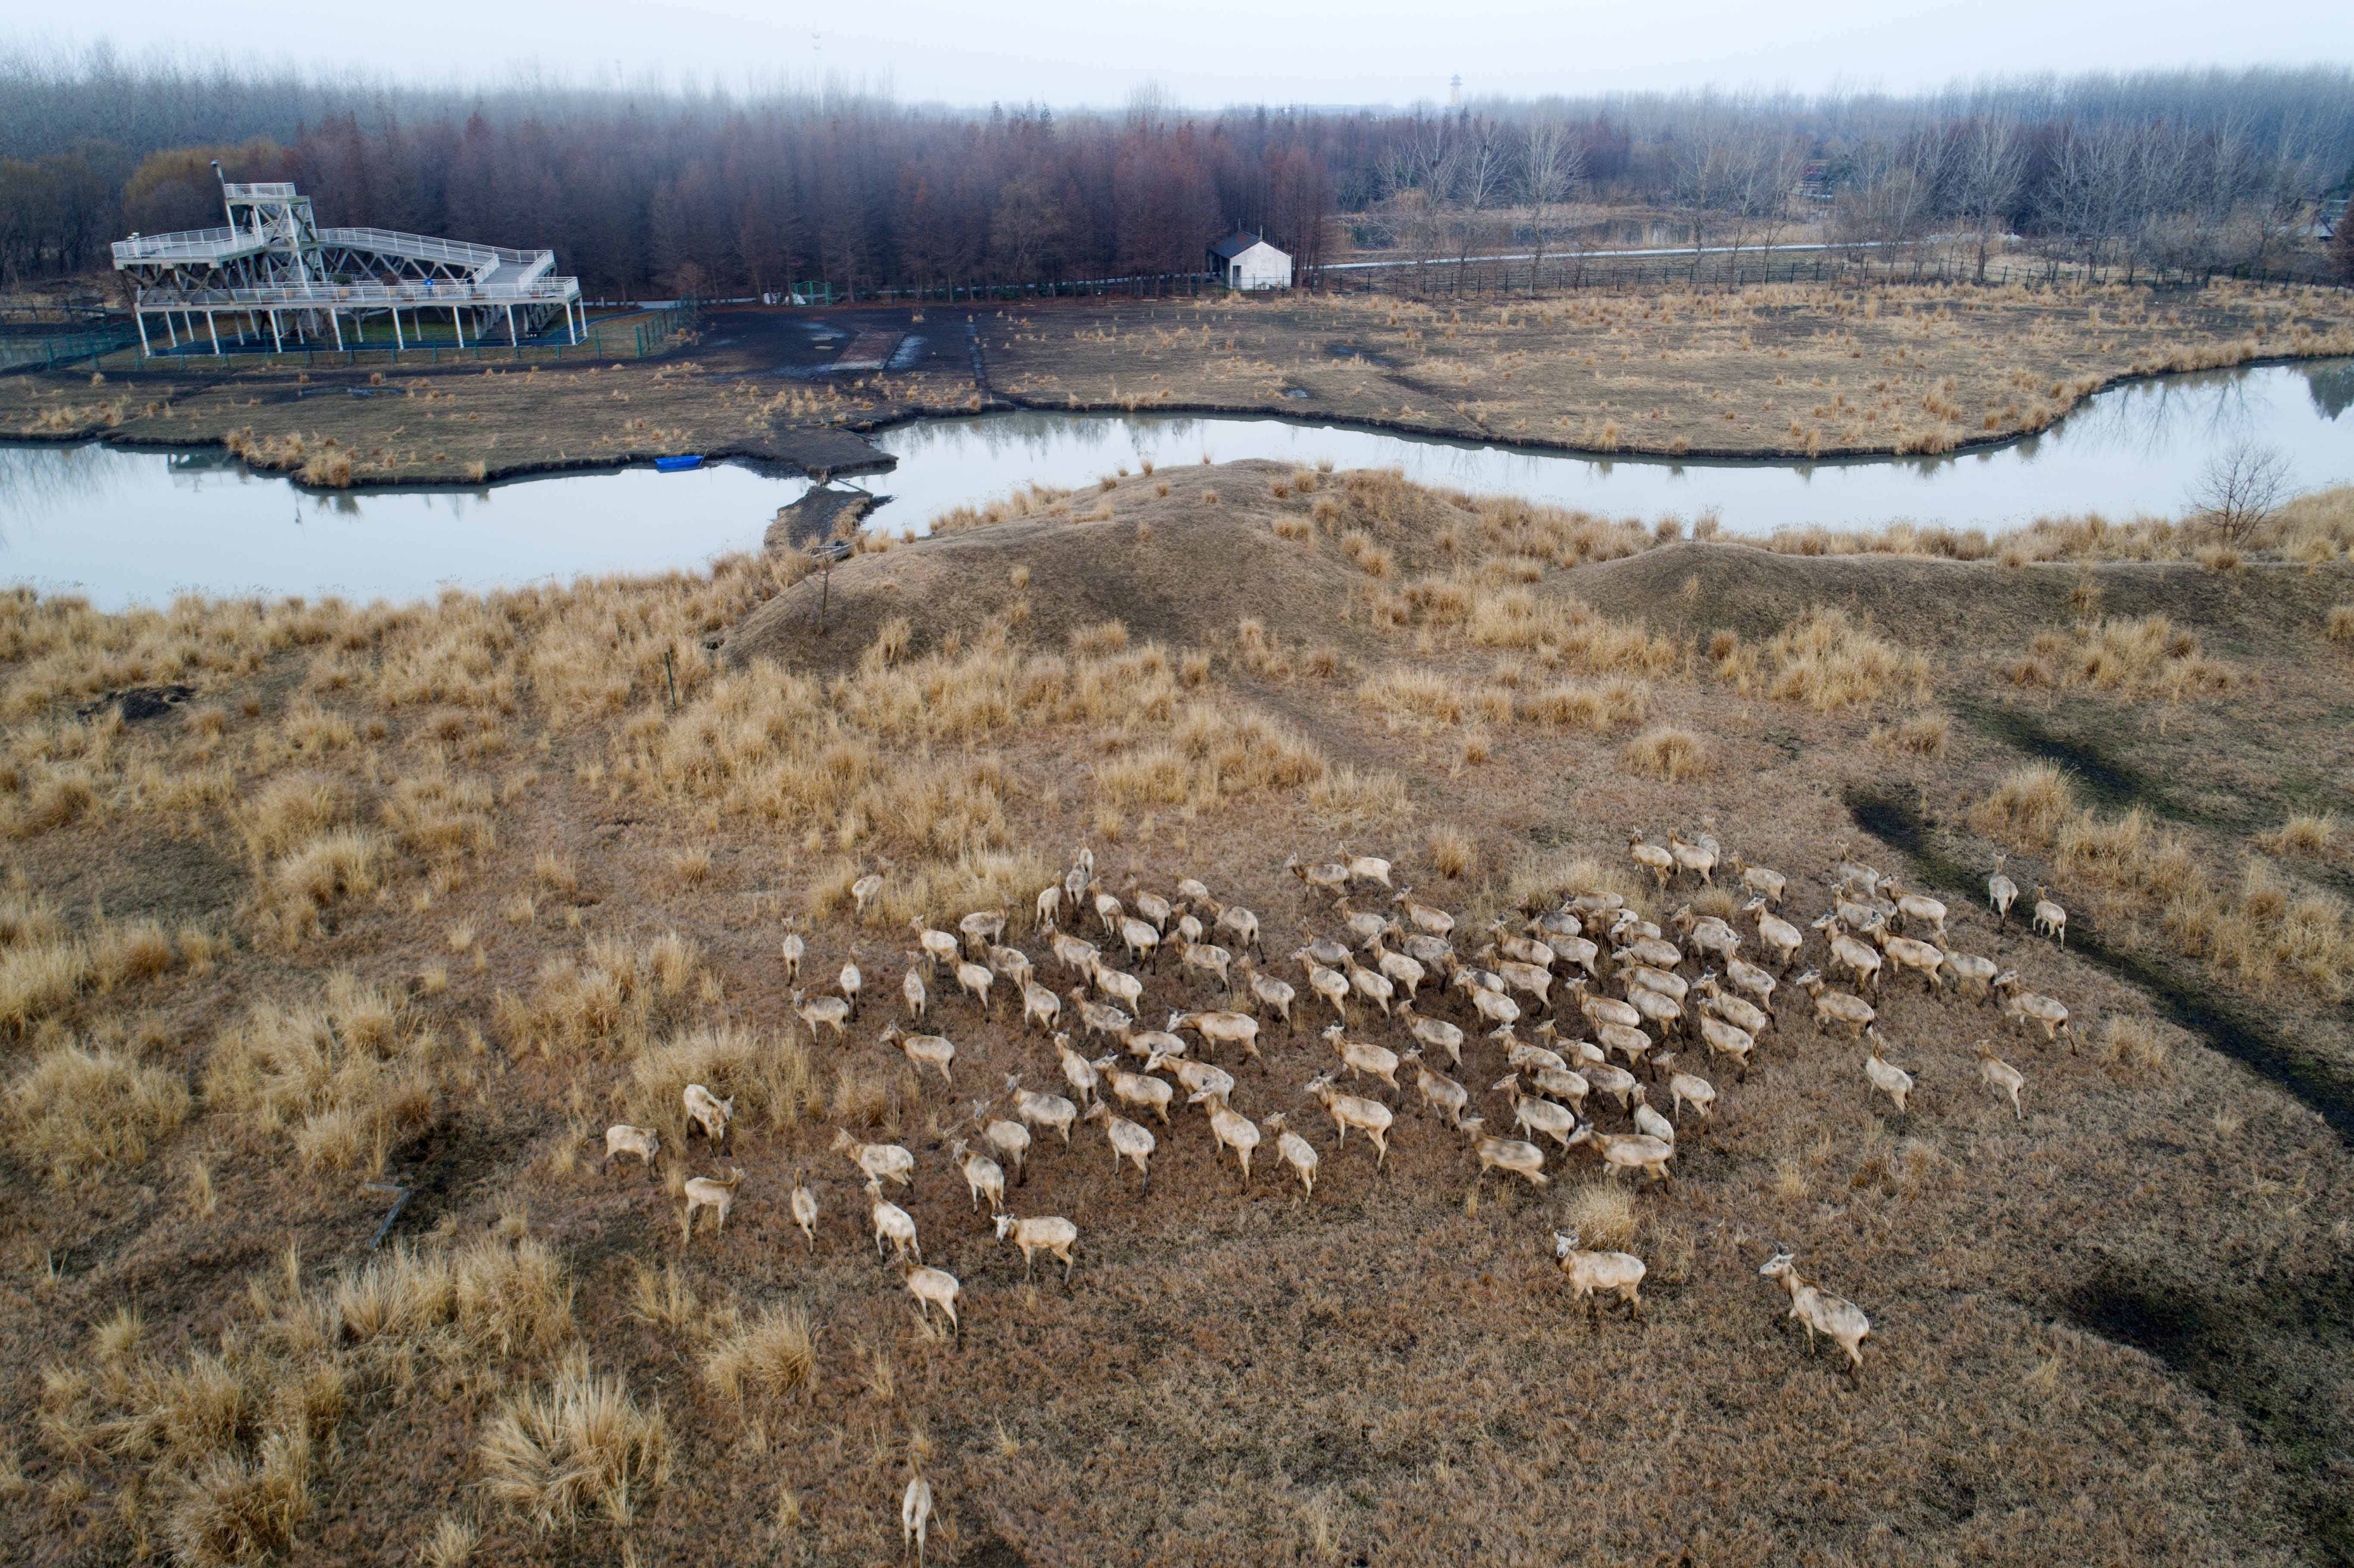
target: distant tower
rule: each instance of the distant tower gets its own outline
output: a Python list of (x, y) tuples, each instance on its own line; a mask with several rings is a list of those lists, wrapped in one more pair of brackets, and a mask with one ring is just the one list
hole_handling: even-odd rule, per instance
[(1462, 79), (1458, 73), (1450, 78), (1450, 107), (1459, 108), (1462, 101)]

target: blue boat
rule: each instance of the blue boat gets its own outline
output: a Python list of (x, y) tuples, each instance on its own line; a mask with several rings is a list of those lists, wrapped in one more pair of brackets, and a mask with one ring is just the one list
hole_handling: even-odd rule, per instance
[(656, 457), (654, 465), (658, 471), (680, 471), (693, 469), (698, 466), (703, 460), (700, 454)]

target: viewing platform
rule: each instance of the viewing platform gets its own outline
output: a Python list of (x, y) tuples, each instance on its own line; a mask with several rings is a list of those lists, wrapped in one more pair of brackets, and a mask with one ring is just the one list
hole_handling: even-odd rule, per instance
[(313, 221), (310, 202), (290, 183), (224, 183), (221, 187), (228, 225), (215, 228), (131, 237), (112, 244), (113, 265), (135, 281), (134, 314), (143, 353), (228, 352), (267, 339), (273, 352), (332, 340), (336, 348), (367, 342), (370, 323), (398, 349), (440, 327), (443, 311), (459, 346), (496, 341), (519, 345), (560, 326), (567, 343), (578, 344), (587, 321), (578, 278), (556, 276), (553, 251), (518, 249), (365, 227), (321, 228)]

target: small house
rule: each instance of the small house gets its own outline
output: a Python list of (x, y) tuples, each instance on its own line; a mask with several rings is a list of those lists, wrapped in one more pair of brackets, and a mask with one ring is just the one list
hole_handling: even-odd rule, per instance
[(1208, 253), (1208, 270), (1216, 281), (1227, 287), (1239, 290), (1289, 289), (1293, 283), (1293, 261), (1289, 254), (1266, 242), (1262, 237), (1239, 230), (1210, 247)]

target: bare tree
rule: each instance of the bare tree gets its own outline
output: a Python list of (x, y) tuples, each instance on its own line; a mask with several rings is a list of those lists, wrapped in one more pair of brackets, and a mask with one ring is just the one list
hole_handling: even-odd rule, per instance
[(1524, 130), (1522, 160), (1523, 187), (1532, 210), (1534, 247), (1530, 283), (1532, 296), (1537, 291), (1549, 223), (1554, 207), (1570, 197), (1584, 175), (1585, 146), (1559, 119), (1547, 116), (1532, 120)]
[(1671, 130), (1670, 176), (1674, 204), (1684, 211), (1691, 224), (1695, 262), (1705, 247), (1708, 229), (1716, 212), (1727, 205), (1728, 159), (1738, 138), (1728, 115), (1712, 101), (1703, 100), (1687, 106)]
[(1790, 220), (1792, 199), (1804, 175), (1807, 147), (1797, 133), (1757, 134), (1748, 137), (1738, 149), (1730, 169), (1734, 238), (1732, 254), (1727, 257), (1727, 290), (1738, 283), (1738, 254), (1744, 241), (1753, 238), (1766, 255), (1770, 277), (1770, 249)]
[(1991, 242), (1999, 228), (2007, 224), (2010, 207), (2020, 191), (2025, 165), (2025, 143), (2017, 122), (2002, 111), (1980, 114), (1967, 129), (1959, 152), (1957, 192), (1961, 214), (1976, 236), (1976, 281), (1984, 282)]
[(1396, 223), (1415, 267), (1416, 292), (1425, 292), (1425, 266), (1437, 252), (1442, 234), (1446, 196), (1454, 181), (1458, 148), (1448, 122), (1442, 120), (1419, 120), (1393, 149), (1385, 165), (1384, 179)]
[(1480, 215), (1498, 202), (1507, 187), (1513, 147), (1500, 128), (1483, 116), (1471, 122), (1460, 139), (1455, 185), (1458, 255), (1455, 286), (1457, 294), (1462, 293), (1469, 252), (1483, 229)]
[(2217, 453), (2209, 461), (2189, 493), (2191, 504), (2223, 540), (2235, 545), (2247, 542), (2273, 514), (2287, 493), (2290, 470), (2286, 457), (2275, 448), (2243, 440)]
[(1833, 235), (1850, 249), (1849, 260), (1861, 260), (1868, 249), (1904, 246), (1919, 238), (1928, 215), (1935, 184), (1934, 167), (1924, 167), (1928, 143), (1915, 134), (1868, 142), (1857, 150), (1851, 161), (1851, 177), (1833, 208)]

